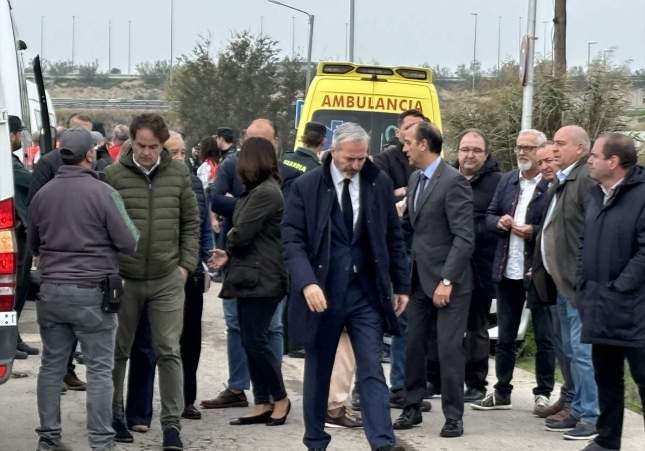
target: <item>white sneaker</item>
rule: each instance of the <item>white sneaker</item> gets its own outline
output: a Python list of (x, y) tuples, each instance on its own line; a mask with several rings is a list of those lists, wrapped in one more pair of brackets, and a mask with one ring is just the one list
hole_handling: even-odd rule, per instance
[(533, 411), (537, 416), (537, 412), (541, 411), (548, 407), (550, 405), (550, 401), (548, 397), (543, 395), (536, 395), (534, 398), (534, 407)]

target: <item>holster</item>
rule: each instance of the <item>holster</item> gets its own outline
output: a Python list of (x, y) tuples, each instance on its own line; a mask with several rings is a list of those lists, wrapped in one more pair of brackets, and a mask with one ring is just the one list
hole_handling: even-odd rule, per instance
[(121, 296), (123, 292), (123, 279), (117, 274), (106, 277), (102, 283), (103, 298), (101, 307), (104, 312), (109, 313), (117, 313), (119, 309), (120, 305)]

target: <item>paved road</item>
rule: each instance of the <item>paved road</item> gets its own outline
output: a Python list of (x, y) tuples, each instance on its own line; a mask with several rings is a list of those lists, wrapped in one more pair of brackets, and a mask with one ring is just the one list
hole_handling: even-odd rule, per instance
[[(585, 443), (565, 442), (559, 434), (544, 431), (542, 421), (530, 414), (532, 399), (530, 392), (533, 383), (532, 374), (516, 369), (513, 396), (514, 411), (476, 412), (467, 409), (464, 419), (466, 434), (459, 439), (443, 439), (438, 436), (443, 421), (438, 400), (433, 400), (434, 411), (424, 415), (424, 422), (421, 427), (398, 434), (398, 439), (409, 451), (434, 450), (528, 450), (571, 451), (583, 449)], [(286, 358), (283, 367), (288, 392), (294, 403), (294, 410), (286, 426), (274, 428), (262, 426), (234, 427), (228, 426), (229, 419), (243, 413), (244, 409), (216, 410), (204, 411), (202, 421), (183, 421), (183, 437), (187, 450), (260, 451), (303, 450), (301, 442), (303, 427), (301, 407), (303, 360)], [(3, 414), (0, 423), (0, 451), (23, 451), (35, 449), (37, 418), (35, 387), (39, 358), (16, 362), (16, 369), (27, 372), (30, 376), (25, 379), (10, 379), (7, 384), (0, 386), (0, 410)], [(216, 296), (218, 286), (214, 286), (207, 296), (203, 320), (204, 335), (202, 357), (199, 372), (198, 399), (210, 398), (220, 391), (227, 374), (224, 321), (221, 306)], [(85, 394), (81, 392), (69, 392), (62, 397), (64, 439), (76, 450), (88, 450), (85, 432)], [(623, 451), (645, 451), (645, 440), (642, 416), (626, 411)], [(330, 451), (340, 450), (365, 451), (370, 450), (361, 431), (333, 430)], [(135, 444), (122, 446), (124, 450), (160, 450), (161, 435), (157, 416), (148, 434), (135, 434)], [(23, 338), (33, 344), (39, 344), (33, 304), (29, 302), (23, 318)], [(155, 397), (155, 413), (159, 411), (159, 400)], [(84, 367), (79, 366), (79, 374), (84, 377)], [(400, 413), (395, 410), (391, 412), (394, 418)]]

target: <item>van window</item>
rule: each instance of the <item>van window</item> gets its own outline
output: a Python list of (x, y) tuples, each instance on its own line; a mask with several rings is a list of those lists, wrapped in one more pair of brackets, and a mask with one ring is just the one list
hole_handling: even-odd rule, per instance
[(398, 125), (398, 114), (394, 113), (375, 112), (367, 111), (339, 110), (317, 110), (313, 113), (312, 120), (324, 124), (327, 128), (327, 134), (323, 145), (323, 149), (327, 149), (331, 147), (331, 142), (332, 134), (336, 127), (345, 122), (351, 122), (359, 124), (367, 131), (370, 136), (370, 143), (369, 150), (370, 154), (376, 154), (380, 152), (389, 140), (395, 136), (395, 132)]

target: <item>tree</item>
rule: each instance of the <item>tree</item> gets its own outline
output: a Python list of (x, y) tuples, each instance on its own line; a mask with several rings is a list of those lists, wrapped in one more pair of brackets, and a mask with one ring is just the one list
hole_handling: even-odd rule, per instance
[(71, 61), (65, 61), (49, 62), (49, 60), (46, 64), (46, 71), (49, 75), (54, 76), (58, 76), (67, 75), (73, 73), (75, 69), (75, 67)]
[(297, 97), (302, 95), (305, 82), (304, 65), (301, 59), (279, 59), (277, 43), (266, 36), (254, 36), (247, 32), (234, 34), (224, 50), (215, 57), (209, 53), (210, 43), (209, 39), (202, 39), (188, 56), (182, 56), (169, 85), (169, 97), (173, 102), (173, 107), (183, 126), (184, 132), (194, 140), (211, 133), (219, 126), (228, 126), (241, 131), (255, 118), (264, 117), (274, 121), (282, 143), (289, 143), (295, 109), (294, 105)]
[(171, 70), (170, 62), (166, 60), (160, 60), (152, 63), (148, 62), (137, 64), (136, 69), (137, 73), (139, 73), (145, 84), (157, 87), (163, 86), (168, 80)]

